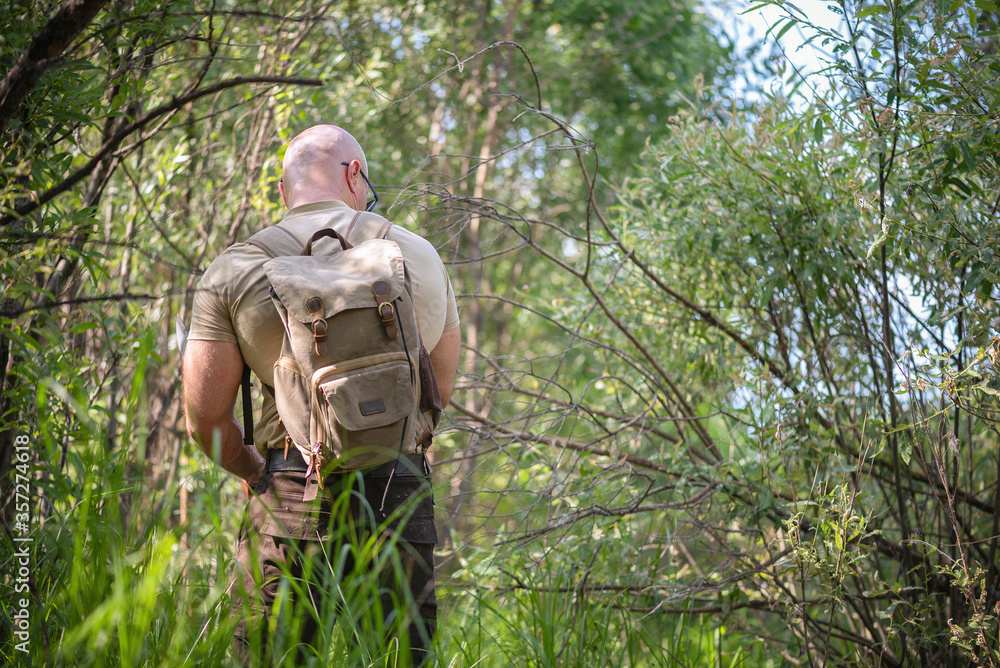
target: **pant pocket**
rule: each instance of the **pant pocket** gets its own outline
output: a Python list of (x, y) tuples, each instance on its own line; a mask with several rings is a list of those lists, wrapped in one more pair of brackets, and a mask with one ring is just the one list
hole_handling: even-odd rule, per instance
[(434, 503), (430, 481), (422, 475), (402, 475), (398, 474), (388, 477), (372, 477), (367, 482), (367, 497), (375, 513), (375, 517), (382, 519), (391, 518), (388, 529), (398, 531), (400, 540), (411, 543), (437, 544), (437, 536), (434, 519)]

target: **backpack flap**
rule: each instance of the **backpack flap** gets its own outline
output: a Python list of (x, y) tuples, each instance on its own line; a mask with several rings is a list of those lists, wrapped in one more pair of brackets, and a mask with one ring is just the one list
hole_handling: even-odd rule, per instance
[(264, 269), (274, 291), (290, 317), (304, 324), (311, 324), (314, 319), (308, 304), (311, 297), (319, 297), (322, 301), (324, 319), (351, 308), (370, 308), (373, 304), (372, 284), (377, 280), (385, 281), (389, 287), (388, 296), (390, 301), (397, 299), (404, 290), (404, 262), (399, 248), (393, 241), (373, 239), (331, 256), (295, 256), (275, 258), (264, 264)]

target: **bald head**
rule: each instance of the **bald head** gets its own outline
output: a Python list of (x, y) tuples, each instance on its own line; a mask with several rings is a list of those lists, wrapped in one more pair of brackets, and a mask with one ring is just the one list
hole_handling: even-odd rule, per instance
[(358, 141), (344, 129), (333, 125), (318, 125), (303, 131), (291, 141), (284, 155), (282, 181), (279, 187), (286, 205), (290, 208), (317, 201), (334, 200), (343, 201), (356, 210), (364, 210), (367, 187), (359, 172), (368, 172), (365, 155)]

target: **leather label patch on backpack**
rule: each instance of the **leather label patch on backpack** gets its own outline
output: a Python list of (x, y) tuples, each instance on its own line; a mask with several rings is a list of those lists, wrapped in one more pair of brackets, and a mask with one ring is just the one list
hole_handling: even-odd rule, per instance
[(385, 412), (386, 408), (384, 400), (381, 398), (377, 398), (360, 402), (360, 408), (362, 415), (370, 415)]

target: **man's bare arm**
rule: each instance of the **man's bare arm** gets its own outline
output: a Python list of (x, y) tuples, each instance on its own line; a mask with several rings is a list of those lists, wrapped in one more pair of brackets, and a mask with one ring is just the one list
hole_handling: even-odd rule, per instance
[(433, 368), (443, 406), (447, 406), (453, 393), (461, 346), (461, 336), (460, 331), (457, 327), (443, 333), (435, 348), (430, 351), (431, 366)]
[(254, 484), (262, 477), (266, 462), (253, 446), (243, 444), (243, 432), (235, 416), (234, 409), (237, 392), (241, 382), (244, 363), (238, 344), (218, 341), (188, 340), (183, 360), (184, 402), (188, 433), (198, 442), (209, 457), (213, 456), (213, 434), (217, 429), (221, 435), (220, 463), (226, 470)]

